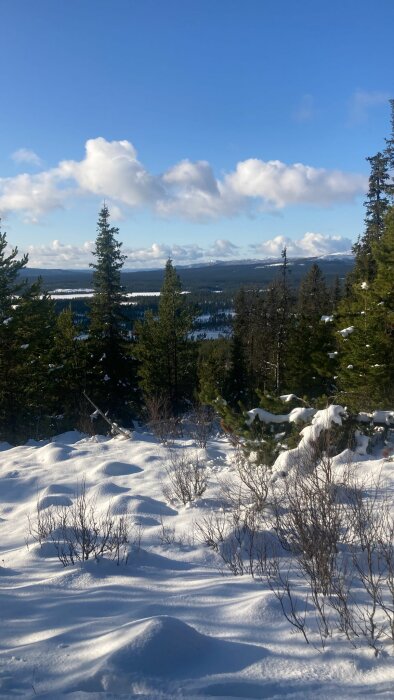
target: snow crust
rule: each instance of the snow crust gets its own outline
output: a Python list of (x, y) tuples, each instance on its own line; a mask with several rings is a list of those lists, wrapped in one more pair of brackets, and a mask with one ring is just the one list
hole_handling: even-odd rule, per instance
[[(30, 441), (22, 447), (0, 444), (0, 697), (103, 700), (118, 698), (173, 699), (214, 698), (287, 698), (291, 699), (393, 697), (394, 668), (391, 658), (379, 657), (339, 639), (331, 641), (323, 653), (294, 634), (281, 613), (278, 601), (261, 583), (246, 576), (234, 577), (219, 570), (217, 559), (194, 538), (193, 522), (221, 500), (218, 480), (234, 473), (233, 449), (223, 437), (211, 441), (205, 450), (197, 447), (191, 440), (177, 440), (173, 450), (193, 448), (208, 467), (209, 485), (202, 499), (188, 507), (166, 502), (162, 490), (169, 452), (148, 433), (136, 432), (132, 441), (119, 438), (91, 437), (72, 431), (47, 442)], [(99, 509), (123, 515), (143, 527), (141, 547), (130, 547), (127, 565), (118, 566), (112, 560), (90, 561), (63, 569), (51, 542), (26, 544), (29, 517), (34, 516), (38, 502), (42, 510), (58, 504), (69, 507), (83, 478)], [(334, 406), (314, 414), (311, 425), (304, 428), (300, 446), (279, 456), (274, 470), (288, 469), (294, 454), (298, 454), (330, 424), (341, 424), (344, 409)], [(366, 472), (384, 468), (387, 479), (392, 478), (392, 465), (377, 456), (360, 456), (360, 469)], [(164, 526), (174, 530), (177, 540), (167, 545), (160, 537)]]

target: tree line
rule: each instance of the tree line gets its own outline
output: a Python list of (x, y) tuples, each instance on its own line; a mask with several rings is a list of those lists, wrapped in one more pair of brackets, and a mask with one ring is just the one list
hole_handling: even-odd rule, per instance
[(143, 319), (130, 323), (123, 312), (126, 301), (120, 275), (125, 261), (117, 227), (111, 225), (108, 207), (104, 205), (99, 214), (93, 264), (93, 297), (90, 305), (88, 330), (81, 328), (68, 307), (56, 315), (54, 302), (43, 289), (40, 279), (30, 284), (19, 276), (28, 261), (27, 256), (18, 257), (18, 250), (9, 248), (6, 233), (0, 233), (0, 438), (18, 442), (30, 437), (41, 438), (73, 427), (88, 431), (91, 424), (91, 406), (86, 396), (114, 419), (129, 423), (154, 411), (175, 417), (193, 405), (226, 405), (239, 412), (252, 405), (273, 405), (275, 398), (292, 392), (311, 405), (323, 405), (333, 401), (342, 402), (354, 412), (394, 407), (394, 103), (391, 99), (391, 134), (382, 151), (367, 159), (370, 165), (369, 187), (366, 198), (365, 228), (354, 246), (355, 266), (343, 285), (339, 279), (329, 287), (317, 263), (312, 265), (295, 291), (286, 249), (282, 253), (282, 261), (277, 278), (264, 289), (242, 287), (236, 295), (232, 338), (196, 341), (190, 336), (197, 311), (189, 302), (171, 260), (167, 261), (158, 309), (146, 311)]

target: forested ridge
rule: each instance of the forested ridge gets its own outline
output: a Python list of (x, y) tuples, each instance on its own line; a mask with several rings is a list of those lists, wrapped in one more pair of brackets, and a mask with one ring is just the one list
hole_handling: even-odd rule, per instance
[(369, 188), (365, 200), (365, 227), (354, 246), (355, 266), (345, 280), (327, 280), (317, 262), (313, 263), (297, 286), (294, 281), (285, 248), (274, 278), (263, 288), (250, 284), (239, 288), (234, 301), (235, 313), (232, 336), (202, 341), (192, 333), (196, 318), (201, 311), (194, 297), (183, 294), (182, 283), (170, 259), (164, 270), (160, 298), (155, 309), (148, 309), (140, 319), (133, 319), (125, 312), (125, 291), (121, 277), (125, 262), (118, 228), (111, 225), (109, 211), (105, 203), (99, 213), (92, 274), (94, 295), (89, 303), (88, 322), (83, 328), (70, 307), (56, 313), (55, 303), (45, 289), (40, 278), (32, 283), (26, 275), (27, 256), (20, 257), (16, 248), (10, 249), (5, 231), (0, 236), (0, 438), (19, 443), (29, 437), (42, 438), (73, 427), (88, 431), (107, 427), (91, 421), (91, 399), (110, 420), (131, 426), (133, 420), (156, 420), (162, 416), (175, 418), (199, 406), (216, 408), (228, 425), (249, 406), (273, 407), (280, 396), (294, 394), (309, 406), (321, 407), (338, 401), (355, 413), (394, 406), (394, 101), (390, 101), (392, 113), (391, 132), (380, 152), (367, 159), (370, 166)]

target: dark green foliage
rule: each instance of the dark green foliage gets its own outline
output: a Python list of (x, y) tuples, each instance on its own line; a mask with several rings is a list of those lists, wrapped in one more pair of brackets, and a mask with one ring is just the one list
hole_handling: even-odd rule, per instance
[(171, 412), (177, 414), (185, 401), (193, 397), (196, 375), (196, 345), (188, 336), (192, 329), (193, 315), (182, 292), (180, 280), (170, 259), (166, 265), (157, 318), (150, 311), (146, 315), (144, 321), (136, 324), (137, 343), (135, 350), (139, 363), (140, 386), (146, 398), (160, 398), (167, 405)]
[(75, 428), (79, 423), (85, 402), (83, 394), (86, 387), (87, 351), (87, 342), (80, 337), (81, 327), (75, 324), (71, 309), (64, 309), (57, 318), (51, 355), (51, 385), (53, 396), (54, 411), (56, 415), (63, 416), (62, 425), (64, 429)]
[(201, 404), (211, 404), (220, 396), (227, 398), (226, 394), (231, 357), (231, 341), (225, 338), (220, 338), (213, 340), (204, 340), (199, 344), (199, 348), (197, 364), (198, 384), (198, 399)]
[(389, 200), (386, 195), (389, 182), (388, 163), (388, 159), (383, 153), (379, 152), (375, 156), (367, 158), (371, 166), (371, 170), (369, 180), (369, 188), (365, 204), (366, 210), (364, 234), (353, 247), (353, 251), (356, 257), (355, 262), (355, 267), (352, 277), (352, 282), (362, 281), (370, 282), (374, 279), (376, 272), (376, 263), (373, 251), (373, 245), (380, 241), (383, 234), (385, 217), (389, 206)]
[(339, 306), (341, 330), (345, 327), (353, 327), (353, 332), (341, 339), (341, 352), (340, 387), (344, 395), (344, 399), (352, 410), (372, 410), (378, 408), (390, 408), (394, 401), (394, 291), (393, 282), (394, 260), (394, 211), (392, 207), (387, 217), (384, 232), (380, 241), (374, 243), (372, 250), (376, 263), (376, 277), (370, 284), (366, 282), (358, 282), (353, 285), (351, 298), (346, 300)]
[(110, 411), (113, 416), (124, 417), (128, 415), (128, 404), (131, 398), (132, 382), (132, 364), (125, 320), (121, 310), (124, 297), (120, 274), (126, 256), (121, 254), (121, 244), (117, 240), (118, 229), (109, 225), (109, 209), (104, 205), (99, 214), (96, 243), (94, 253), (97, 262), (90, 264), (94, 271), (93, 276), (94, 295), (92, 300), (90, 312), (89, 369), (87, 376), (87, 392), (104, 412)]
[(288, 343), (289, 349), (288, 371), (287, 375), (288, 383), (294, 393), (307, 396), (311, 400), (322, 394), (332, 393), (334, 386), (333, 378), (336, 373), (335, 350), (335, 335), (332, 322), (326, 320), (331, 308), (332, 304), (323, 274), (317, 264), (313, 264), (301, 283), (299, 290), (295, 316), (292, 329), (292, 333)]
[(23, 290), (2, 333), (1, 356), (0, 402), (1, 410), (0, 420), (3, 435), (12, 441), (20, 441), (30, 437), (37, 438), (47, 436), (51, 431), (51, 421), (52, 407), (50, 383), (51, 364), (50, 359), (55, 321), (54, 306), (50, 298), (43, 293), (40, 280), (31, 286)]

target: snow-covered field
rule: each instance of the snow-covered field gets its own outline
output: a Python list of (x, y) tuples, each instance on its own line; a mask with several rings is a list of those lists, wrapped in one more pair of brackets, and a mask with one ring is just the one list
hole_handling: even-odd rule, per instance
[[(338, 636), (329, 640), (323, 651), (317, 643), (307, 645), (283, 617), (278, 600), (263, 584), (247, 575), (235, 577), (220, 569), (220, 560), (195, 537), (194, 523), (211, 508), (218, 505), (218, 480), (233, 473), (232, 448), (222, 436), (197, 449), (208, 468), (209, 483), (205, 494), (190, 506), (166, 502), (162, 489), (167, 477), (168, 450), (147, 432), (134, 433), (134, 440), (88, 436), (73, 431), (46, 442), (31, 441), (22, 447), (0, 446), (0, 697), (77, 698), (190, 698), (209, 697), (232, 698), (327, 698), (394, 697), (394, 666), (392, 653), (375, 655), (366, 645), (355, 648)], [(125, 515), (129, 521), (141, 526), (141, 544), (130, 546), (127, 565), (104, 559), (62, 567), (51, 541), (41, 546), (28, 535), (28, 515), (34, 520), (38, 499), (43, 512), (46, 508), (71, 505), (84, 479), (89, 497), (95, 497), (97, 509), (109, 507), (113, 515)], [(386, 480), (392, 478), (393, 464), (380, 455), (357, 457), (364, 472), (383, 469)], [(173, 449), (180, 450), (193, 445), (191, 440), (177, 440)]]

